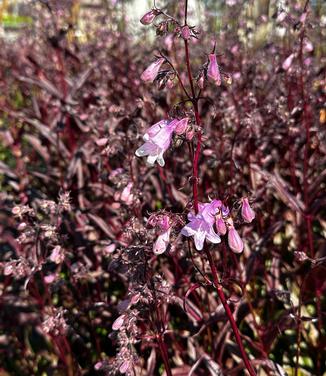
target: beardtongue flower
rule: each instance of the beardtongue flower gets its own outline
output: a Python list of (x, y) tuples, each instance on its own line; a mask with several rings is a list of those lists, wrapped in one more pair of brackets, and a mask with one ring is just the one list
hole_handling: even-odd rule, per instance
[(240, 253), (242, 252), (244, 247), (243, 242), (238, 233), (233, 226), (231, 226), (228, 231), (228, 242), (229, 246), (234, 253)]
[(164, 58), (160, 58), (156, 60), (156, 61), (149, 65), (147, 69), (142, 73), (141, 78), (143, 81), (148, 82), (153, 82), (158, 74), (161, 66), (165, 61), (165, 59)]
[(216, 84), (216, 85), (220, 86), (221, 84), (221, 76), (219, 68), (217, 63), (216, 56), (215, 54), (210, 54), (209, 57), (209, 63), (208, 67), (207, 76), (211, 78)]
[(243, 198), (242, 200), (241, 215), (245, 222), (250, 223), (252, 222), (255, 217), (255, 213), (252, 208), (251, 208), (249, 203), (248, 198)]
[(169, 218), (167, 215), (163, 215), (160, 219), (157, 224), (160, 228), (161, 232), (160, 234), (156, 240), (153, 246), (153, 250), (154, 254), (158, 255), (164, 253), (166, 250), (169, 243), (170, 237), (171, 227)]
[(140, 20), (140, 22), (144, 25), (148, 25), (152, 23), (156, 17), (160, 12), (158, 10), (152, 9), (152, 10), (148, 12), (144, 15), (143, 16)]
[(153, 250), (154, 254), (158, 255), (164, 253), (166, 250), (169, 243), (170, 237), (171, 228), (168, 228), (168, 229), (159, 235), (155, 242), (153, 246)]
[(216, 244), (221, 242), (220, 238), (214, 231), (213, 227), (215, 220), (215, 216), (219, 209), (222, 205), (221, 201), (217, 200), (213, 200), (211, 203), (199, 204), (199, 212), (195, 215), (191, 213), (188, 214), (188, 219), (190, 222), (185, 226), (181, 229), (181, 234), (187, 237), (194, 237), (195, 246), (198, 251), (203, 249), (205, 239), (212, 243)]
[(157, 161), (162, 168), (165, 164), (163, 156), (164, 152), (168, 149), (171, 143), (172, 137), (173, 132), (179, 120), (163, 120), (150, 127), (144, 135), (143, 138), (145, 142), (141, 147), (136, 150), (135, 155), (139, 157), (147, 156), (147, 162), (152, 165)]

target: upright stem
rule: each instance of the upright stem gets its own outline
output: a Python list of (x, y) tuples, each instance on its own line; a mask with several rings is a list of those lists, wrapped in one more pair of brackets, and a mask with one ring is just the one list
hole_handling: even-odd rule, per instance
[(212, 256), (209, 250), (207, 248), (205, 252), (207, 256), (211, 270), (215, 287), (219, 297), (225, 310), (227, 316), (231, 326), (242, 357), (244, 363), (250, 375), (251, 376), (256, 376), (255, 372), (251, 365), (243, 345), (239, 330), (235, 321), (231, 310), (228, 304), (224, 293), (221, 284), (219, 283), (217, 270)]
[[(193, 196), (194, 206), (196, 213), (198, 210), (198, 165), (200, 154), (202, 139), (202, 133), (200, 129), (196, 131), (197, 144), (193, 160)], [(195, 88), (194, 90), (193, 80), (190, 63), (190, 58), (188, 42), (187, 40), (184, 40), (185, 46), (186, 62), (188, 77), (190, 84), (192, 96), (191, 101), (193, 105), (195, 114), (196, 123), (199, 127), (201, 125), (201, 121), (198, 108), (198, 101), (196, 97)], [(185, 11), (185, 21), (186, 19), (186, 13)]]
[(157, 338), (158, 345), (160, 350), (161, 354), (164, 364), (165, 369), (167, 376), (172, 376), (172, 372), (170, 367), (169, 365), (167, 347), (166, 349), (166, 345), (162, 337), (162, 334), (160, 333)]
[[(221, 285), (218, 279), (218, 274), (210, 251), (206, 248), (205, 252), (207, 256), (211, 270), (215, 287), (227, 315), (241, 353), (243, 361), (250, 375), (251, 376), (256, 376), (256, 374), (250, 363), (242, 342), (239, 330), (235, 321), (231, 310), (228, 304)], [(199, 128), (196, 133), (197, 143), (193, 159), (193, 197), (195, 212), (197, 215), (198, 211), (198, 168), (202, 139), (202, 132)], [(193, 105), (197, 127), (201, 125), (201, 120), (198, 108), (198, 100), (194, 89), (193, 78), (191, 70), (189, 48), (187, 40), (184, 40), (187, 71), (192, 95), (191, 101)], [(184, 14), (185, 25), (187, 25), (187, 15), (188, 1), (185, 0), (185, 16)]]

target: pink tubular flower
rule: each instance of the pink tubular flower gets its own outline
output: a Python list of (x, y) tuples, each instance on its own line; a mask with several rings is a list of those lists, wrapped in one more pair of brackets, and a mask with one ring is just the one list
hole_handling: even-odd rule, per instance
[(143, 81), (148, 82), (153, 82), (156, 77), (157, 76), (161, 66), (165, 61), (165, 59), (164, 58), (160, 58), (156, 60), (156, 61), (149, 65), (147, 69), (142, 73), (141, 78)]
[(240, 253), (242, 252), (244, 247), (243, 242), (238, 233), (232, 225), (229, 229), (228, 234), (228, 243), (231, 249), (234, 253)]
[(147, 162), (152, 165), (157, 161), (162, 168), (165, 164), (163, 156), (164, 152), (168, 149), (171, 143), (173, 131), (178, 123), (178, 120), (174, 120), (170, 121), (166, 120), (163, 120), (150, 127), (144, 135), (143, 138), (145, 142), (141, 147), (136, 150), (135, 155), (139, 157), (147, 156)]
[(169, 217), (165, 214), (159, 221), (157, 224), (159, 225), (161, 232), (154, 244), (153, 246), (153, 250), (154, 254), (158, 255), (164, 253), (166, 250), (169, 243), (170, 237), (171, 228), (170, 221)]
[(252, 208), (251, 208), (249, 203), (248, 198), (243, 198), (242, 201), (241, 215), (245, 222), (250, 223), (252, 222), (255, 217), (255, 213)]
[(194, 236), (194, 240), (196, 249), (200, 251), (203, 247), (205, 239), (215, 244), (222, 242), (220, 238), (214, 231), (213, 227), (215, 220), (215, 216), (222, 205), (221, 201), (217, 200), (213, 200), (211, 203), (199, 204), (199, 213), (195, 215), (191, 213), (188, 214), (188, 219), (190, 222), (185, 226), (181, 229), (181, 234), (187, 237)]
[(169, 243), (170, 237), (171, 228), (168, 228), (165, 232), (161, 233), (156, 240), (153, 246), (153, 250), (154, 254), (158, 255), (164, 253), (166, 250)]
[(221, 84), (221, 76), (219, 68), (217, 63), (216, 56), (215, 54), (210, 54), (209, 57), (209, 62), (208, 69), (207, 73), (208, 77), (212, 78), (217, 85), (220, 86)]
[(143, 16), (140, 20), (140, 21), (143, 25), (147, 25), (151, 24), (159, 13), (159, 11), (152, 9)]

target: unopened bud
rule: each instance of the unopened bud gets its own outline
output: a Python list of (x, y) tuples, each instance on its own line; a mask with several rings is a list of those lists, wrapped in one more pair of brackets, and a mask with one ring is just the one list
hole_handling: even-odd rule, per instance
[(245, 222), (249, 223), (253, 222), (252, 221), (255, 217), (255, 213), (252, 208), (251, 208), (249, 203), (248, 198), (243, 198), (242, 202), (241, 215)]
[(152, 10), (146, 13), (140, 20), (140, 22), (144, 25), (148, 25), (152, 23), (156, 17), (160, 12), (158, 10), (154, 9), (152, 9)]
[(219, 235), (225, 235), (227, 231), (226, 225), (224, 221), (221, 217), (220, 217), (216, 219), (216, 228)]
[(189, 40), (191, 36), (191, 34), (189, 26), (186, 25), (182, 27), (181, 32), (182, 38), (186, 40)]
[(228, 243), (232, 251), (236, 253), (241, 253), (243, 250), (244, 246), (243, 242), (238, 233), (235, 229), (234, 227), (230, 227), (228, 233)]

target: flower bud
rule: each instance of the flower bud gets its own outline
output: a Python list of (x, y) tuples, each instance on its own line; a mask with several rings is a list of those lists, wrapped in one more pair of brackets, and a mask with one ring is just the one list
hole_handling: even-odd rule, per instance
[(186, 25), (182, 27), (181, 32), (182, 38), (186, 40), (189, 40), (191, 36), (190, 30), (189, 26)]
[(140, 20), (140, 21), (143, 25), (147, 25), (151, 24), (159, 13), (159, 11), (154, 9), (152, 9), (152, 10), (146, 13)]
[(249, 203), (248, 198), (243, 198), (242, 202), (241, 215), (244, 221), (248, 223), (251, 223), (255, 217), (255, 213), (252, 208), (251, 208)]
[(204, 89), (205, 79), (204, 75), (202, 74), (201, 74), (197, 81), (197, 84), (198, 86), (201, 90)]
[(207, 73), (208, 77), (212, 78), (219, 87), (221, 84), (221, 76), (217, 62), (215, 54), (210, 54), (209, 57), (209, 62), (208, 69)]
[(141, 78), (144, 82), (145, 81), (153, 82), (158, 74), (159, 71), (162, 64), (163, 64), (165, 60), (164, 58), (160, 58), (156, 60), (156, 61), (149, 65), (149, 67), (142, 73)]
[(224, 221), (221, 217), (218, 217), (216, 220), (216, 225), (217, 233), (220, 235), (225, 235), (227, 231), (226, 225)]
[(228, 233), (228, 242), (229, 246), (233, 252), (237, 253), (241, 253), (242, 252), (244, 247), (243, 242), (238, 233), (235, 229), (234, 227), (230, 227)]
[(189, 118), (187, 117), (184, 118), (178, 121), (175, 127), (175, 133), (179, 135), (183, 134), (186, 130), (188, 126)]

